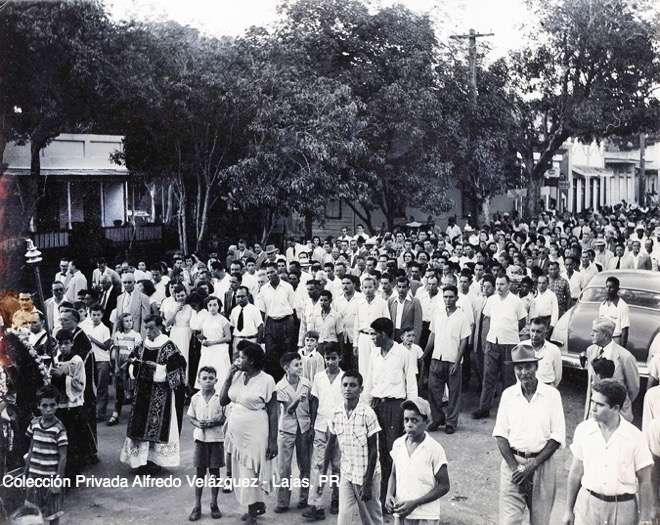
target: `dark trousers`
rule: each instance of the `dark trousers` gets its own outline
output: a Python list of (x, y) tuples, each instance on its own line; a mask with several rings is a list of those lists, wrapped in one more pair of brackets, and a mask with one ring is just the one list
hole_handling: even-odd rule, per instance
[(97, 408), (96, 415), (97, 419), (105, 420), (107, 417), (107, 409), (109, 397), (110, 373), (111, 368), (110, 361), (97, 361), (95, 364), (95, 382), (97, 386)]
[(484, 367), (483, 384), (480, 401), (480, 410), (489, 411), (497, 390), (498, 382), (502, 380), (502, 390), (516, 383), (512, 365), (504, 363), (511, 360), (511, 350), (517, 345), (513, 344), (509, 345), (487, 342), (485, 343), (484, 356)]
[[(462, 376), (461, 365), (458, 365), (456, 372), (452, 375), (450, 369), (454, 363), (432, 359), (429, 372), (428, 386), (429, 392), (429, 397), (432, 413), (432, 419), (435, 424), (441, 424), (444, 420), (447, 426), (457, 427), (460, 410), (461, 390)], [(442, 404), (445, 386), (447, 385), (449, 393), (446, 419)]]
[(403, 411), (400, 406), (404, 399), (384, 398), (375, 400), (375, 412), (382, 430), (378, 438), (381, 470), (381, 493), (380, 491), (381, 502), (384, 502), (387, 491), (387, 487), (392, 467), (392, 459), (390, 455), (394, 441), (404, 433), (403, 420)]
[[(418, 385), (421, 396), (428, 396), (428, 376), (431, 362), (431, 358), (432, 353), (429, 353), (423, 360), (422, 364), (423, 370), (419, 370)], [(430, 322), (424, 321), (423, 320), (420, 338), (420, 346), (424, 352), (430, 336)]]
[(289, 316), (278, 321), (271, 318), (266, 318), (264, 332), (265, 354), (265, 362), (264, 371), (269, 374), (277, 381), (283, 377), (284, 373), (279, 363), (280, 358), (285, 352), (295, 351), (296, 343), (295, 322), (293, 316)]
[(341, 361), (340, 366), (342, 370), (353, 370), (355, 361), (353, 353), (353, 343), (349, 341), (340, 341), (341, 351)]
[(72, 408), (58, 408), (56, 414), (66, 429), (68, 441), (65, 476), (70, 478), (81, 472), (83, 468), (88, 462), (90, 456), (96, 453), (95, 446), (93, 446), (94, 439), (82, 407), (76, 407)]

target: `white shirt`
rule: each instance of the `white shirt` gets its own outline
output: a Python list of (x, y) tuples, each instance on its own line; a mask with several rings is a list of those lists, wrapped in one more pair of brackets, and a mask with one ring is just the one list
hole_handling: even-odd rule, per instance
[(503, 391), (492, 436), (506, 438), (511, 447), (526, 453), (535, 453), (541, 451), (549, 440), (557, 441), (562, 447), (565, 443), (565, 421), (561, 397), (558, 390), (542, 383), (538, 382), (536, 391), (532, 397), (531, 401), (527, 401), (522, 391), (522, 385), (518, 383), (507, 388)]
[(399, 343), (395, 343), (384, 357), (379, 347), (374, 347), (371, 352), (368, 366), (365, 391), (367, 400), (374, 398), (393, 398), (402, 399), (417, 397), (418, 393), (416, 377), (416, 359), (412, 352)]
[(660, 457), (660, 385), (656, 385), (647, 391), (644, 397), (643, 412), (642, 429), (646, 437), (649, 448), (653, 455)]
[[(435, 487), (436, 482), (435, 477), (442, 467), (447, 464), (447, 458), (443, 447), (426, 432), (425, 438), (415, 449), (411, 455), (408, 454), (405, 434), (394, 441), (390, 454), (396, 470), (396, 496), (398, 501), (404, 501), (416, 499), (425, 495)], [(405, 519), (416, 520), (431, 520), (435, 522), (441, 514), (442, 502), (440, 497), (433, 501), (417, 507)]]
[(354, 335), (355, 327), (355, 321), (357, 313), (357, 307), (364, 299), (363, 293), (355, 292), (349, 301), (344, 294), (340, 294), (336, 299), (333, 299), (333, 304), (340, 317), (340, 326), (345, 339), (351, 342)]
[[(193, 395), (191, 399), (187, 415), (199, 421), (209, 421), (213, 419), (219, 419), (224, 413), (224, 409), (220, 404), (220, 397), (216, 390), (207, 402), (200, 391)], [(195, 427), (193, 433), (193, 439), (197, 441), (206, 442), (223, 442), (224, 438), (223, 425), (202, 429)]]
[(318, 403), (317, 414), (314, 426), (314, 430), (318, 430), (325, 433), (328, 429), (329, 423), (335, 411), (343, 406), (343, 397), (341, 387), (341, 379), (344, 371), (340, 371), (331, 383), (326, 370), (322, 370), (314, 375), (311, 391), (311, 395), (318, 399)]
[[(89, 318), (85, 320), (90, 322), (80, 326), (85, 333), (101, 343), (111, 339), (110, 329), (102, 322), (97, 326), (93, 326), (93, 322)], [(105, 350), (100, 347), (90, 340), (95, 359), (98, 362), (110, 362), (109, 350)]]
[(605, 317), (611, 320), (615, 323), (615, 327), (613, 337), (620, 336), (623, 328), (629, 328), (630, 324), (629, 317), (629, 308), (623, 299), (619, 298), (616, 306), (614, 303), (607, 300), (603, 301), (600, 305), (598, 315), (600, 317)]
[(256, 275), (245, 272), (242, 277), (242, 286), (247, 287), (250, 293), (255, 298), (259, 291), (259, 287)]
[(431, 297), (427, 289), (419, 287), (415, 296), (420, 302), (422, 309), (422, 318), (423, 322), (431, 322), (434, 310), (439, 307), (443, 309), (442, 294), (438, 291), (435, 296)]
[(359, 337), (359, 332), (363, 330), (370, 330), (371, 323), (376, 319), (384, 317), (390, 319), (389, 309), (387, 303), (381, 298), (376, 296), (370, 303), (365, 296), (363, 301), (358, 304), (356, 310), (356, 314), (354, 326), (355, 330), (353, 340), (355, 345)]
[(395, 303), (396, 311), (396, 317), (394, 325), (394, 329), (400, 330), (401, 326), (404, 309), (405, 300), (402, 302), (397, 295), (393, 301)]
[(526, 318), (527, 313), (520, 298), (509, 292), (503, 299), (497, 292), (488, 298), (484, 307), (483, 314), (490, 318), (490, 328), (487, 337), (487, 341), (492, 343), (507, 344), (516, 344), (520, 343), (519, 336), (518, 321)]
[(293, 314), (294, 296), (294, 292), (292, 286), (287, 282), (280, 280), (276, 288), (274, 288), (269, 281), (262, 287), (256, 298), (256, 304), (263, 313), (268, 317), (275, 319), (280, 319)]
[(238, 330), (237, 326), (238, 320), (241, 310), (241, 306), (238, 305), (233, 308), (230, 315), (230, 322), (234, 329), (233, 335), (237, 337), (253, 337), (257, 335), (259, 327), (263, 324), (262, 316), (260, 310), (255, 305), (248, 303), (243, 309), (243, 326), (242, 330)]
[(230, 289), (231, 283), (229, 275), (226, 272), (222, 279), (218, 279), (214, 277), (212, 282), (214, 290), (212, 295), (219, 298), (224, 302), (224, 297), (225, 293)]
[(430, 326), (430, 331), (434, 334), (434, 347), (432, 357), (434, 359), (455, 363), (458, 357), (458, 351), (462, 340), (470, 337), (471, 333), (470, 323), (464, 311), (458, 308), (449, 317), (445, 308), (437, 308)]
[[(547, 384), (557, 387), (561, 381), (563, 371), (562, 364), (561, 352), (556, 345), (546, 340), (541, 348), (534, 348), (535, 356), (540, 359), (536, 375), (537, 379), (541, 382)], [(531, 341), (526, 342), (531, 346)]]
[(568, 280), (572, 299), (577, 300), (581, 292), (586, 286), (588, 283), (589, 278), (584, 274), (578, 271), (574, 271), (570, 278), (567, 273), (564, 277)]
[(575, 458), (583, 462), (584, 472), (581, 483), (584, 488), (605, 495), (613, 496), (629, 493), (637, 493), (637, 480), (636, 473), (643, 468), (653, 465), (653, 460), (645, 439), (641, 431), (621, 417), (619, 426), (606, 442), (596, 421), (591, 419), (581, 422), (576, 428), (573, 442), (570, 448)]
[(536, 317), (545, 317), (550, 316), (550, 326), (555, 326), (557, 322), (559, 309), (556, 294), (549, 289), (546, 289), (546, 291), (542, 293), (538, 291), (532, 301), (529, 314), (532, 319)]

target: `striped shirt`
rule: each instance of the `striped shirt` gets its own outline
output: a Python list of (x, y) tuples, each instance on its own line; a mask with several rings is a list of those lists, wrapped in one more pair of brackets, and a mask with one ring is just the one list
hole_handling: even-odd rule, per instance
[(28, 473), (29, 477), (48, 477), (57, 475), (60, 454), (60, 447), (68, 445), (67, 433), (63, 424), (59, 419), (55, 419), (55, 423), (47, 427), (43, 426), (41, 417), (32, 420), (27, 430), (26, 434), (31, 440), (31, 452), (29, 460)]

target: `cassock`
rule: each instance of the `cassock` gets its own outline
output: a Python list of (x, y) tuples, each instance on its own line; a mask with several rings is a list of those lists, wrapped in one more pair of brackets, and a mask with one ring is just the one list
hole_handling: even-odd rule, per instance
[(154, 340), (146, 339), (143, 346), (136, 349), (129, 357), (131, 375), (135, 378), (136, 383), (127, 430), (127, 435), (119, 459), (134, 469), (151, 462), (162, 467), (171, 467), (178, 466), (180, 461), (179, 437), (183, 412), (183, 404), (185, 397), (185, 376), (186, 364), (185, 359), (174, 343), (166, 335), (161, 334)]
[(79, 356), (83, 360), (86, 379), (82, 415), (82, 419), (87, 425), (93, 437), (93, 442), (89, 444), (90, 455), (86, 459), (90, 464), (97, 463), (97, 458), (98, 446), (96, 414), (96, 407), (97, 397), (95, 379), (96, 375), (95, 370), (95, 358), (91, 343), (89, 339), (82, 329), (77, 326), (73, 333), (73, 344), (72, 353)]

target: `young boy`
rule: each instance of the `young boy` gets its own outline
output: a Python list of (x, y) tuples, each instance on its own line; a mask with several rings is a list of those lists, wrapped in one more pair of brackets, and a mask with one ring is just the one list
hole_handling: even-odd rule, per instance
[(325, 453), (322, 471), (326, 473), (336, 446), (339, 447), (341, 458), (341, 477), (339, 487), (339, 506), (338, 525), (349, 525), (360, 522), (367, 525), (381, 524), (383, 520), (380, 499), (380, 467), (378, 457), (378, 434), (381, 430), (376, 414), (368, 405), (360, 402), (360, 396), (363, 390), (363, 377), (358, 371), (348, 371), (343, 374), (341, 384), (344, 401), (342, 406), (336, 408), (329, 425), (330, 437)]
[(419, 385), (419, 376), (421, 369), (422, 357), (424, 352), (420, 346), (414, 343), (415, 335), (414, 330), (409, 330), (402, 335), (402, 342), (403, 346), (409, 350), (412, 354), (411, 358), (415, 360), (414, 361), (416, 368), (416, 372), (418, 383)]
[(59, 403), (57, 413), (57, 417), (63, 424), (66, 429), (70, 445), (68, 447), (65, 473), (68, 478), (80, 473), (87, 452), (86, 443), (86, 423), (82, 415), (86, 378), (84, 363), (80, 356), (73, 354), (73, 334), (68, 330), (60, 329), (55, 337), (58, 343), (58, 365), (51, 370), (51, 377), (52, 383), (59, 392)]
[(395, 440), (391, 452), (393, 463), (388, 485), (386, 508), (395, 514), (396, 523), (403, 525), (412, 525), (422, 522), (429, 525), (440, 525), (440, 498), (449, 491), (449, 482), (446, 456), (443, 447), (432, 438), (426, 430), (431, 422), (431, 408), (429, 402), (418, 396), (402, 402), (405, 435)]
[(91, 343), (95, 361), (95, 383), (97, 386), (97, 409), (96, 418), (98, 422), (107, 420), (107, 410), (109, 394), (110, 375), (111, 371), (110, 362), (110, 347), (112, 342), (109, 328), (102, 322), (103, 312), (103, 308), (98, 304), (93, 304), (90, 308), (91, 328), (84, 330)]
[(191, 422), (195, 428), (193, 436), (195, 445), (193, 462), (196, 469), (196, 482), (201, 484), (195, 487), (195, 505), (189, 516), (189, 521), (198, 521), (201, 517), (201, 500), (204, 484), (200, 481), (205, 479), (207, 469), (214, 484), (211, 488), (211, 501), (210, 508), (212, 518), (217, 519), (221, 518), (222, 514), (218, 506), (219, 480), (220, 468), (224, 466), (224, 437), (223, 426), (225, 422), (225, 414), (224, 409), (220, 404), (220, 398), (215, 389), (217, 381), (217, 373), (215, 368), (210, 366), (202, 366), (198, 372), (198, 379), (201, 390), (192, 396), (188, 412)]
[[(294, 447), (296, 452), (296, 458), (300, 473), (300, 479), (309, 481), (310, 468), (311, 423), (309, 400), (309, 396), (311, 389), (311, 382), (302, 376), (302, 361), (300, 355), (295, 352), (288, 352), (281, 357), (280, 363), (286, 374), (276, 385), (277, 400), (282, 406), (278, 429), (278, 468), (280, 479), (280, 485), (277, 490), (277, 505), (273, 512), (280, 513), (288, 511), (291, 495), (291, 466)], [(298, 508), (306, 508), (309, 486), (306, 484), (300, 488)]]
[(78, 312), (79, 316), (78, 327), (86, 333), (93, 328), (93, 324), (90, 318), (89, 320), (87, 306), (83, 301), (76, 301), (73, 305), (74, 309)]
[[(327, 473), (320, 469), (323, 463), (327, 444), (330, 436), (329, 431), (329, 424), (336, 409), (344, 404), (341, 389), (341, 370), (339, 366), (341, 352), (338, 343), (327, 343), (324, 355), (326, 368), (316, 374), (312, 385), (310, 403), (311, 418), (314, 435), (312, 458), (311, 464), (310, 491), (308, 499), (309, 509), (303, 512), (303, 516), (309, 521), (325, 520), (325, 512), (323, 508), (322, 493), (323, 489), (320, 485), (320, 476)], [(333, 484), (332, 489), (332, 495), (330, 513), (338, 514), (338, 484)], [(338, 448), (335, 448), (335, 452), (331, 458), (332, 474), (339, 475), (340, 469)]]
[(318, 345), (319, 335), (317, 331), (307, 331), (304, 337), (304, 347), (300, 349), (299, 353), (302, 359), (302, 376), (311, 383), (317, 373), (324, 370), (325, 364), (323, 356), (319, 351)]
[[(54, 387), (49, 385), (41, 388), (37, 393), (38, 407), (42, 415), (33, 419), (27, 431), (27, 435), (31, 440), (30, 448), (26, 459), (25, 474), (26, 478), (40, 479), (44, 480), (39, 486), (29, 487), (26, 494), (26, 500), (35, 505), (41, 510), (44, 521), (53, 525), (59, 525), (59, 518), (63, 515), (62, 506), (62, 487), (58, 485), (56, 479), (61, 480), (65, 474), (68, 440), (66, 430), (63, 423), (55, 416), (58, 404), (58, 390)], [(53, 480), (46, 483), (46, 479)]]

